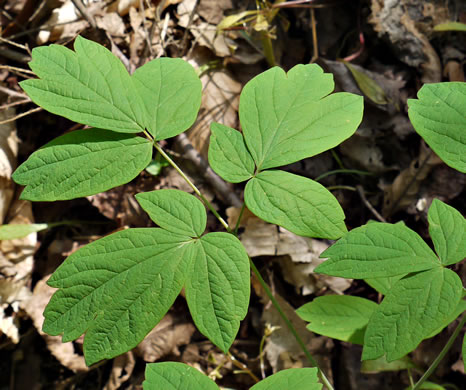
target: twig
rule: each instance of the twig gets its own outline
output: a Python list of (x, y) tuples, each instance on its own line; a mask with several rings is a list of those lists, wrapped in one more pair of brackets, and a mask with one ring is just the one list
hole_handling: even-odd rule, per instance
[(31, 57), (30, 56), (16, 51), (3, 46), (0, 46), (0, 56), (7, 58), (16, 62), (26, 63), (30, 61)]
[(235, 207), (241, 207), (242, 203), (240, 199), (222, 179), (213, 171), (205, 160), (195, 149), (185, 134), (181, 133), (177, 138), (177, 143), (183, 150), (183, 157), (189, 160), (205, 178), (205, 179), (222, 199), (226, 203)]
[(44, 108), (40, 107), (37, 107), (28, 111), (17, 115), (11, 118), (5, 119), (7, 120), (0, 121), (0, 125), (4, 124), (9, 123), (23, 117), (31, 114), (42, 110)]
[(97, 28), (97, 24), (93, 16), (88, 12), (86, 7), (82, 2), (81, 0), (71, 0), (72, 2), (81, 14), (85, 20), (86, 19), (88, 21), (92, 28), (96, 29)]
[(20, 44), (15, 42), (10, 39), (5, 39), (7, 38), (0, 37), (0, 42), (8, 43), (9, 44), (16, 47), (20, 48), (24, 50), (30, 54), (30, 50), (28, 46)]
[(20, 93), (5, 87), (0, 86), (0, 92), (2, 92), (10, 96), (17, 97), (21, 97), (19, 98), (25, 99), (29, 97), (26, 94)]
[(16, 101), (11, 103), (5, 104), (0, 106), (0, 110), (2, 110), (15, 106), (28, 103), (32, 101), (29, 99), (23, 99), (25, 100)]
[(195, 2), (192, 10), (190, 14), (188, 23), (184, 32), (181, 42), (181, 47), (182, 53), (185, 53), (187, 44), (188, 33), (190, 29), (196, 11), (199, 4), (199, 0), (195, 0)]
[(361, 199), (365, 205), (372, 213), (378, 220), (385, 223), (386, 221), (383, 217), (372, 205), (367, 199), (363, 188), (361, 185), (357, 185), (356, 188), (361, 198)]

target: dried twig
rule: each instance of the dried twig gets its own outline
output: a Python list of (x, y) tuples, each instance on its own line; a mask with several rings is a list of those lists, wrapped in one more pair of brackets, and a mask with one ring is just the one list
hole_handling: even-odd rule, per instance
[(357, 185), (356, 188), (359, 194), (361, 199), (365, 205), (372, 213), (378, 220), (385, 223), (386, 221), (384, 217), (377, 211), (367, 199), (363, 188), (361, 185)]
[(0, 125), (1, 125), (12, 122), (18, 119), (34, 113), (42, 110), (44, 108), (40, 107), (36, 107), (36, 108), (30, 110), (26, 112), (19, 114), (15, 116), (2, 121), (0, 121)]
[(241, 207), (242, 203), (238, 196), (230, 188), (210, 167), (204, 159), (195, 149), (185, 134), (183, 133), (177, 136), (177, 144), (183, 149), (183, 158), (188, 159), (198, 170), (212, 187), (214, 190), (226, 204), (236, 207)]
[(17, 92), (8, 88), (0, 86), (0, 92), (2, 92), (10, 96), (17, 97), (19, 97), (23, 99), (27, 99), (28, 97), (27, 95), (23, 93)]

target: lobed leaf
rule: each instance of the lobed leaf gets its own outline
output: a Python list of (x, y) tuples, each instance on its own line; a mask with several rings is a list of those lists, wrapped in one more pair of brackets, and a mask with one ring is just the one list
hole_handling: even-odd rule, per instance
[(321, 390), (323, 386), (319, 383), (318, 383), (317, 368), (292, 368), (290, 369), (282, 370), (264, 379), (250, 388), (250, 390), (276, 390), (280, 389), (307, 390)]
[(196, 253), (192, 256), (193, 260), (187, 272), (187, 278), (185, 290), (187, 302), (194, 321), (199, 331), (209, 338), (216, 346), (226, 353), (234, 340), (238, 331), (240, 323), (247, 313), (250, 293), (250, 279), (249, 258), (244, 248), (238, 239), (229, 233), (209, 233), (194, 242), (193, 250)]
[(193, 67), (181, 59), (161, 58), (151, 61), (138, 68), (131, 77), (120, 60), (104, 47), (97, 43), (78, 36), (74, 44), (74, 52), (66, 47), (57, 45), (35, 48), (32, 53), (33, 60), (28, 64), (40, 79), (22, 81), (20, 85), (34, 102), (52, 113), (63, 116), (71, 120), (91, 126), (127, 133), (137, 133), (146, 130), (157, 140), (172, 137), (184, 131), (194, 123), (201, 101), (202, 85)]
[(137, 176), (150, 162), (152, 153), (152, 144), (146, 139), (132, 135), (97, 129), (75, 131), (61, 136), (50, 142), (32, 154), (27, 161), (20, 165), (12, 176), (16, 183), (26, 186), (20, 198), (32, 201), (45, 201), (66, 200), (95, 194), (128, 182)]
[(136, 91), (130, 76), (121, 62), (109, 50), (97, 43), (78, 36), (74, 44), (75, 52), (63, 46), (53, 44), (49, 46), (34, 48), (32, 52), (32, 61), (28, 64), (40, 79), (22, 81), (20, 85), (34, 102), (52, 113), (63, 116), (71, 120), (91, 126), (127, 133), (137, 133), (143, 131), (146, 114), (142, 100)]
[(436, 268), (428, 271), (412, 274), (402, 279), (395, 284), (375, 311), (368, 324), (365, 336), (362, 360), (376, 359), (384, 355), (389, 362), (400, 358), (415, 349), (423, 339), (429, 337), (432, 332), (445, 322), (456, 309), (462, 294), (462, 284), (460, 279), (453, 271), (443, 268)]
[(219, 390), (219, 387), (211, 379), (194, 368), (186, 364), (174, 362), (163, 362), (159, 363), (146, 364), (145, 379), (143, 383), (143, 390), (181, 390), (185, 389), (194, 390)]
[(334, 239), (341, 237), (347, 231), (344, 222), (345, 217), (344, 213), (335, 197), (322, 185), (312, 180), (286, 172), (273, 170), (261, 172), (248, 182), (245, 189), (245, 202), (249, 210), (265, 221), (279, 225), (298, 235)]
[(408, 99), (408, 115), (416, 131), (446, 164), (466, 174), (466, 138), (464, 129), (466, 128), (466, 113), (464, 109), (466, 105), (466, 83), (462, 82), (445, 82), (441, 83), (425, 84), (418, 92), (418, 99)]
[(162, 229), (148, 228), (140, 228), (121, 231), (98, 240), (74, 252), (55, 272), (48, 281), (49, 285), (59, 289), (53, 296), (44, 312), (43, 331), (51, 335), (63, 335), (63, 342), (71, 341), (86, 333), (84, 341), (84, 351), (86, 363), (90, 365), (102, 359), (115, 357), (135, 347), (163, 317), (181, 290), (186, 278), (191, 259), (189, 251), (191, 246), (189, 237), (173, 234)]
[(236, 130), (224, 125), (217, 123), (211, 123), (211, 133), (208, 157), (210, 165), (215, 172), (225, 180), (231, 183), (238, 183), (250, 179), (254, 174), (255, 167), (254, 162), (247, 148), (242, 134)]
[(448, 265), (456, 263), (462, 260), (466, 257), (466, 219), (462, 216), (460, 212), (435, 198), (428, 212), (429, 232), (434, 244), (437, 253), (443, 265)]
[(146, 112), (144, 124), (151, 135), (158, 141), (175, 136), (185, 131), (194, 123), (201, 104), (202, 84), (193, 67), (184, 60), (177, 58), (160, 58), (151, 61), (136, 70), (132, 77), (136, 91), (142, 99)]
[(336, 93), (327, 97), (334, 89), (333, 75), (325, 73), (317, 64), (296, 65), (286, 74), (281, 68), (275, 67), (257, 76), (245, 85), (240, 98), (239, 114), (246, 144), (259, 170), (281, 166), (318, 154), (336, 146), (353, 134), (362, 120), (363, 106), (363, 97), (347, 93)]
[(315, 268), (315, 272), (336, 276), (359, 279), (389, 277), (441, 267), (440, 262), (434, 253), (417, 233), (407, 227), (402, 223), (393, 224), (372, 222), (354, 229), (321, 254), (322, 258), (330, 258)]
[(140, 205), (149, 215), (151, 219), (161, 227), (174, 233), (194, 237), (200, 237), (206, 228), (207, 217), (204, 205), (194, 196), (179, 190), (169, 189), (163, 189), (155, 191), (140, 193), (135, 196)]
[(348, 296), (328, 295), (319, 297), (297, 309), (296, 312), (304, 321), (310, 322), (306, 327), (311, 331), (315, 333), (336, 339), (362, 345), (364, 341), (364, 332), (371, 316), (377, 307), (375, 302), (360, 297)]

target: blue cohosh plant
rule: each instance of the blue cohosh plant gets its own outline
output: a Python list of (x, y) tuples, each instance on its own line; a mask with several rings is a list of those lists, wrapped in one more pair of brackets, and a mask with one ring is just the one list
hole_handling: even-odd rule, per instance
[[(198, 329), (224, 352), (228, 351), (247, 312), (249, 301), (251, 267), (313, 366), (317, 365), (291, 323), (286, 317), (238, 239), (218, 213), (157, 142), (181, 133), (193, 124), (200, 106), (201, 84), (192, 66), (179, 59), (163, 58), (147, 63), (130, 76), (118, 59), (100, 45), (78, 36), (72, 50), (56, 45), (34, 49), (30, 66), (40, 79), (24, 81), (20, 84), (34, 102), (51, 112), (92, 127), (62, 135), (37, 151), (13, 173), (14, 181), (26, 186), (20, 197), (34, 201), (66, 200), (98, 193), (130, 181), (150, 163), (153, 147), (182, 175), (200, 199), (178, 190), (161, 190), (137, 194), (137, 201), (159, 227), (126, 229), (92, 242), (69, 256), (50, 278), (47, 284), (58, 289), (45, 309), (43, 330), (52, 335), (62, 335), (64, 342), (73, 340), (85, 333), (84, 353), (87, 364), (114, 357), (135, 347), (166, 313), (183, 287), (190, 312)], [(242, 90), (239, 112), (243, 133), (220, 124), (213, 124), (208, 162), (220, 176), (232, 183), (247, 182), (244, 197), (246, 206), (259, 217), (303, 236), (338, 239), (334, 253), (357, 233), (347, 232), (343, 210), (330, 192), (315, 181), (276, 169), (281, 166), (318, 154), (336, 146), (355, 132), (362, 118), (363, 108), (362, 97), (347, 93), (331, 93), (334, 88), (333, 78), (316, 65), (298, 65), (287, 73), (274, 67), (251, 80)], [(453, 273), (442, 266), (458, 261), (462, 246), (454, 255), (450, 250), (439, 266), (436, 257), (418, 242), (425, 257), (414, 255), (396, 276), (406, 276), (397, 282), (378, 279), (378, 283), (404, 283), (411, 278), (419, 285), (428, 278), (449, 278), (451, 303), (441, 310), (442, 320), (427, 328), (432, 333), (454, 317), (460, 303), (462, 289)], [(189, 366), (177, 363), (156, 363), (147, 365), (144, 389), (219, 389), (215, 383)], [(253, 390), (292, 388), (299, 389), (321, 389), (323, 384), (333, 389), (324, 373), (317, 368), (284, 370), (252, 386)], [(376, 349), (365, 346), (364, 360), (387, 354), (388, 359), (411, 350), (399, 351), (388, 338)], [(206, 207), (215, 214), (227, 232), (206, 232)], [(390, 229), (408, 229), (401, 225), (389, 225), (381, 241), (388, 242), (394, 238)], [(330, 259), (320, 267), (320, 271), (331, 273), (334, 260)], [(359, 229), (376, 229), (377, 223)], [(460, 217), (451, 210), (455, 222)]]

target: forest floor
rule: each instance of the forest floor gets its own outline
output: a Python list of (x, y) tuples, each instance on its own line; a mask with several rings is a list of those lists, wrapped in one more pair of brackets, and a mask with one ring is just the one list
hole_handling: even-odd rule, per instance
[[(407, 100), (415, 97), (422, 84), (446, 81), (464, 81), (466, 33), (455, 31), (436, 31), (435, 26), (453, 21), (466, 23), (466, 3), (462, 1), (431, 0), (355, 1), (326, 0), (277, 2), (245, 0), (53, 0), (0, 0), (0, 224), (73, 222), (59, 225), (21, 239), (0, 241), (0, 389), (141, 389), (146, 362), (177, 361), (189, 364), (214, 379), (224, 389), (246, 390), (258, 379), (284, 368), (304, 367), (309, 364), (254, 277), (249, 312), (231, 349), (231, 357), (224, 354), (196, 330), (182, 295), (178, 297), (170, 311), (140, 345), (122, 356), (87, 367), (83, 361), (83, 337), (62, 345), (60, 337), (42, 333), (43, 311), (54, 291), (45, 281), (69, 254), (96, 239), (125, 228), (154, 226), (133, 196), (140, 192), (163, 188), (193, 191), (173, 169), (164, 165), (158, 157), (133, 181), (103, 193), (69, 201), (31, 203), (19, 199), (22, 188), (14, 184), (10, 174), (33, 152), (59, 135), (83, 127), (34, 106), (18, 83), (33, 76), (28, 69), (32, 48), (53, 43), (73, 48), (73, 40), (78, 34), (109, 47), (130, 72), (152, 59), (164, 56), (185, 58), (199, 72), (204, 88), (199, 118), (186, 134), (162, 142), (224, 218), (233, 225), (241, 206), (244, 185), (209, 180), (205, 170), (211, 122), (219, 122), (239, 130), (238, 110), (240, 91), (250, 79), (275, 64), (288, 70), (297, 64), (316, 63), (334, 75), (336, 90), (364, 95), (364, 119), (356, 134), (335, 149), (284, 167), (289, 172), (315, 179), (332, 191), (345, 212), (348, 231), (373, 220), (395, 223), (402, 220), (430, 244), (426, 212), (435, 197), (466, 214), (465, 175), (445, 165), (426, 145), (412, 127), (407, 114)], [(409, 375), (419, 377), (437, 355), (454, 328), (454, 323), (434, 338), (424, 341), (409, 357), (409, 363), (396, 370), (381, 363), (373, 368), (360, 363), (362, 347), (311, 333), (293, 310), (319, 296), (327, 294), (356, 295), (380, 302), (382, 296), (362, 281), (316, 275), (312, 270), (324, 260), (318, 257), (333, 242), (297, 236), (246, 213), (240, 231), (240, 238), (307, 345), (338, 389), (402, 389), (409, 386)], [(457, 341), (430, 380), (443, 388), (466, 389), (466, 379), (461, 358), (461, 342)], [(216, 218), (208, 217), (207, 231), (223, 230)], [(466, 283), (466, 261), (452, 267)], [(272, 42), (272, 50), (264, 50), (264, 43)], [(245, 10), (252, 11), (244, 18), (237, 16)]]

